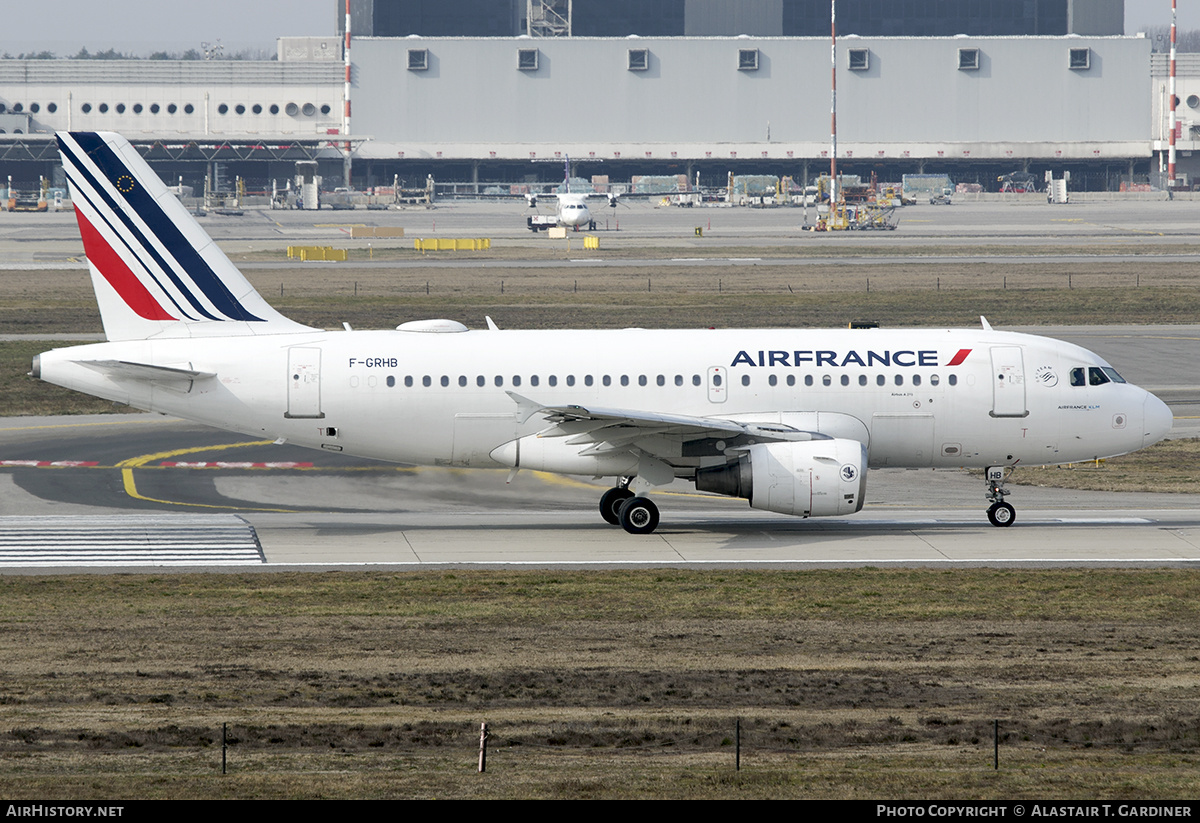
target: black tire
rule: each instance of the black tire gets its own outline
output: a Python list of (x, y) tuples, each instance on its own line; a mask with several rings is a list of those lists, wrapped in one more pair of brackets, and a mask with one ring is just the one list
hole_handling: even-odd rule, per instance
[(599, 503), (599, 510), (604, 520), (611, 525), (620, 525), (620, 509), (627, 500), (634, 497), (634, 493), (625, 488), (614, 487), (605, 492), (602, 496)]
[(994, 504), (989, 508), (987, 513), (989, 521), (996, 527), (1007, 527), (1012, 525), (1015, 521), (1015, 509), (1009, 503), (1004, 502)]
[(639, 497), (632, 497), (623, 504), (620, 510), (620, 524), (629, 534), (650, 534), (656, 529), (659, 523), (659, 509), (649, 498)]

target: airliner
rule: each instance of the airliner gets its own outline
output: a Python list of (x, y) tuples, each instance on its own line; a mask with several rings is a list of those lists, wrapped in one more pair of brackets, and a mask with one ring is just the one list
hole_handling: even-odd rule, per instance
[(588, 193), (570, 192), (570, 164), (569, 157), (564, 159), (564, 180), (561, 192), (542, 194), (529, 193), (525, 195), (530, 208), (536, 208), (538, 199), (551, 197), (556, 199), (556, 219), (559, 226), (576, 229), (582, 228), (595, 229), (595, 222), (586, 202), (589, 197), (607, 197), (608, 205), (616, 208), (618, 196), (614, 193)]
[(45, 381), (124, 404), (283, 443), (401, 463), (454, 467), (526, 469), (614, 480), (598, 501), (601, 518), (635, 535), (652, 533), (661, 516), (650, 492), (687, 481), (701, 491), (745, 499), (756, 509), (801, 517), (844, 516), (863, 508), (869, 467), (983, 468), (990, 523), (1010, 527), (1016, 518), (1005, 482), (1014, 465), (1077, 462), (1132, 452), (1167, 436), (1173, 415), (1159, 398), (1127, 382), (1097, 354), (1055, 339), (995, 330), (984, 320), (979, 329), (502, 330), (488, 317), (486, 329), (470, 329), (453, 319), (416, 320), (389, 330), (325, 330), (294, 323), (268, 305), (124, 138), (112, 133), (59, 133), (59, 145), (108, 342), (50, 350), (36, 357), (31, 374)]

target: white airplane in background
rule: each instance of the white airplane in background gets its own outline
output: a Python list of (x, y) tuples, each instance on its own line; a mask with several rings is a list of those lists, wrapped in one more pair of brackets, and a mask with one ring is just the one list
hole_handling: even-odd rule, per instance
[(652, 533), (660, 517), (646, 492), (684, 478), (701, 490), (748, 499), (754, 508), (803, 517), (851, 514), (863, 506), (868, 467), (985, 467), (990, 521), (1004, 527), (1015, 520), (1003, 481), (1013, 465), (1077, 462), (1129, 452), (1157, 442), (1171, 430), (1172, 413), (1157, 397), (1124, 381), (1107, 362), (1083, 348), (1053, 339), (992, 330), (858, 330), (520, 331), (472, 330), (451, 320), (418, 321), (379, 331), (327, 331), (297, 324), (271, 309), (127, 142), (117, 134), (59, 133), (58, 139), (108, 342), (48, 351), (34, 359), (32, 375), (67, 388), (225, 429), (330, 451), (410, 464), (540, 470), (617, 479), (600, 500), (601, 516), (631, 533)]
[(532, 193), (525, 195), (530, 207), (535, 209), (539, 198), (556, 198), (556, 219), (559, 226), (576, 229), (584, 228), (595, 229), (595, 222), (586, 202), (589, 197), (605, 197), (608, 201), (608, 205), (615, 208), (617, 204), (617, 195), (613, 193), (604, 193), (592, 192), (588, 193), (570, 192), (570, 169), (569, 156), (564, 161), (564, 179), (561, 192), (540, 194)]

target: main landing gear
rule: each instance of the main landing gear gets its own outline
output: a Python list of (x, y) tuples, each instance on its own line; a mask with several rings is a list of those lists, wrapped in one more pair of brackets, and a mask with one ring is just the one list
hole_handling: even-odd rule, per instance
[(599, 505), (600, 512), (605, 521), (613, 525), (619, 525), (630, 534), (648, 534), (653, 532), (659, 524), (659, 509), (649, 498), (638, 496), (627, 487), (632, 478), (621, 478), (618, 486), (608, 490), (601, 498)]
[(1005, 487), (1006, 478), (1011, 472), (1011, 467), (995, 466), (986, 468), (987, 493), (985, 497), (993, 502), (987, 511), (988, 518), (992, 525), (998, 527), (1004, 527), (1011, 526), (1015, 520), (1015, 510), (1013, 506), (1005, 502), (1004, 498), (1010, 493)]

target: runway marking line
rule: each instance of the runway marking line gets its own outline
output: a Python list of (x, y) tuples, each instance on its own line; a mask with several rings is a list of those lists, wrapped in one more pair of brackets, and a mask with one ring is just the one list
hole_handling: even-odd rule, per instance
[(13, 459), (11, 460), (0, 460), (0, 467), (27, 467), (50, 468), (91, 468), (100, 466), (98, 461), (85, 461), (63, 460), (54, 461)]
[(274, 440), (265, 440), (187, 448), (138, 456), (118, 462), (116, 466), (121, 469), (124, 489), (127, 495), (136, 499), (170, 505), (213, 509), (286, 513), (295, 513), (295, 510), (279, 508), (253, 507), (194, 503), (153, 498), (140, 493), (137, 488), (133, 471), (136, 467), (144, 467), (146, 463), (199, 452), (218, 451), (251, 446), (273, 445)]

